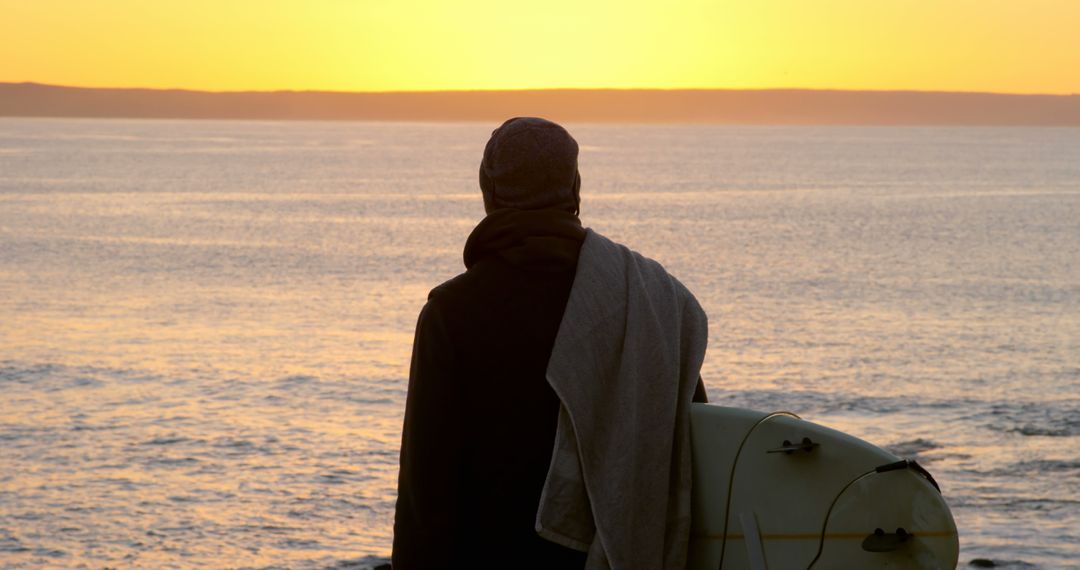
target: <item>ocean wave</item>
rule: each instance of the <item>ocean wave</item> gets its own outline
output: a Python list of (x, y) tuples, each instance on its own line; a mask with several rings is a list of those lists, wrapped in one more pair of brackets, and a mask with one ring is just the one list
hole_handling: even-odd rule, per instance
[(1018, 462), (1013, 464), (1005, 470), (1007, 474), (1019, 474), (1031, 472), (1044, 473), (1056, 473), (1072, 471), (1080, 471), (1080, 460), (1060, 460), (1038, 459)]
[(163, 377), (135, 368), (117, 368), (85, 365), (75, 366), (59, 363), (47, 362), (29, 363), (13, 360), (1, 360), (0, 365), (0, 386), (7, 384), (26, 386), (45, 392), (54, 392), (79, 388), (101, 388), (117, 381), (134, 382), (165, 381)]
[[(1068, 481), (1075, 479), (1080, 475), (1080, 461), (1076, 460), (1035, 459), (1015, 462), (995, 467), (985, 468), (969, 468), (960, 470), (964, 473), (978, 476), (987, 480), (996, 481), (1014, 481), (1018, 479), (1029, 479), (1038, 478), (1045, 481), (1064, 478)], [(1007, 486), (984, 486), (979, 489), (985, 496), (1001, 499), (1006, 491)], [(1056, 504), (1062, 502), (1062, 498), (1058, 497), (1050, 499), (1025, 497), (1014, 499), (1019, 502), (1046, 501)], [(1064, 502), (1080, 504), (1080, 500)], [(1016, 505), (1010, 502), (1011, 507)]]
[(1019, 427), (1006, 430), (1006, 431), (1027, 436), (1066, 437), (1080, 435), (1078, 428), (1080, 424), (1066, 420), (1068, 423), (1061, 427), (1056, 428), (1052, 427), (1043, 427), (1027, 424)]
[(361, 558), (338, 561), (330, 565), (324, 567), (323, 570), (376, 570), (389, 569), (390, 560), (389, 558), (374, 556), (366, 556)]
[(0, 529), (0, 553), (18, 553), (31, 551), (31, 549), (22, 544), (22, 543), (12, 532), (5, 529)]
[(907, 458), (914, 458), (924, 452), (936, 449), (940, 449), (943, 446), (928, 439), (919, 438), (912, 440), (899, 442), (884, 446), (885, 450), (900, 457)]
[(1080, 435), (1080, 406), (1075, 402), (1061, 402), (1045, 401), (1043, 402), (1005, 402), (993, 404), (983, 416), (989, 429), (1000, 432), (1020, 434), (1026, 436), (1071, 437)]
[(974, 558), (967, 565), (973, 568), (1036, 568), (1037, 566), (1021, 560), (998, 560), (983, 558)]
[(1080, 435), (1080, 401), (989, 401), (974, 399), (929, 398), (908, 396), (867, 396), (859, 394), (835, 393), (807, 390), (737, 390), (723, 391), (711, 389), (710, 403), (768, 411), (787, 410), (806, 417), (812, 421), (814, 416), (851, 415), (881, 416), (932, 411), (938, 414), (957, 413), (956, 420), (965, 424), (984, 427), (996, 432), (1014, 433), (1026, 436), (1068, 437)]
[(856, 412), (865, 414), (880, 415), (907, 412), (918, 409), (959, 409), (978, 403), (966, 400), (930, 399), (923, 398), (884, 396), (867, 396), (863, 394), (834, 393), (811, 390), (735, 390), (725, 391), (709, 389), (710, 403), (767, 411), (786, 410), (802, 416), (826, 416)]
[(163, 437), (156, 437), (144, 442), (143, 445), (161, 446), (192, 442), (193, 440), (190, 438), (179, 436), (165, 436)]

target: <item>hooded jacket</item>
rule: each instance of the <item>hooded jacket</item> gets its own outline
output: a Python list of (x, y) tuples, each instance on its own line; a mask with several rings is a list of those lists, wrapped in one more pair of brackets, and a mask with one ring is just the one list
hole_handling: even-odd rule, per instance
[(585, 554), (552, 543), (536, 535), (534, 522), (552, 451), (559, 412), (559, 400), (545, 379), (545, 372), (573, 280), (579, 249), (586, 233), (575, 216), (562, 211), (501, 209), (489, 214), (470, 235), (464, 253), (466, 272), (432, 290), (419, 318), (415, 336), (402, 440), (392, 562), (394, 570), (501, 567), (511, 560), (516, 568), (582, 568)]
[[(402, 439), (392, 561), (394, 570), (453, 568), (575, 569), (585, 567), (587, 554), (540, 538), (535, 529), (541, 493), (551, 466), (561, 403), (545, 376), (574, 281), (580, 249), (586, 234), (577, 217), (564, 211), (500, 209), (489, 214), (471, 233), (464, 250), (466, 272), (432, 290), (417, 322)], [(694, 400), (705, 401), (704, 388), (699, 381)]]

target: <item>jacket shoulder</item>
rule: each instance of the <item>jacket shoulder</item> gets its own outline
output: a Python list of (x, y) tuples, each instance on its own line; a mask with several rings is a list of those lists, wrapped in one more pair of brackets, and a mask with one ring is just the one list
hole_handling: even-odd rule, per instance
[(463, 291), (469, 287), (468, 282), (471, 281), (468, 272), (459, 275), (440, 284), (429, 291), (427, 298), (429, 302), (443, 300), (447, 300), (461, 295)]
[(494, 288), (498, 287), (498, 283), (504, 282), (512, 270), (509, 265), (502, 261), (496, 256), (490, 256), (474, 264), (466, 271), (446, 281), (432, 289), (428, 295), (428, 302), (445, 303), (466, 303), (480, 301)]

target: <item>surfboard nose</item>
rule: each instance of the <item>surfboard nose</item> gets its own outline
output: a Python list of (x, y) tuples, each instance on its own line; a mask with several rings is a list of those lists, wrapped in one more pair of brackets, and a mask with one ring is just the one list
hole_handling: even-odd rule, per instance
[(901, 459), (863, 440), (801, 419), (791, 413), (768, 413), (704, 404), (692, 404), (691, 427), (694, 466), (693, 519), (689, 569), (744, 568), (954, 568), (959, 552), (955, 523), (936, 485)]

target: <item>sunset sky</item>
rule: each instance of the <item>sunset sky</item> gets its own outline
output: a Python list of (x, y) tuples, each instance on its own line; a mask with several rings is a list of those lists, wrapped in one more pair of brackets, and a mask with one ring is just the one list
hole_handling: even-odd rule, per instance
[(179, 88), (207, 90), (315, 90), (370, 91), (555, 88), (765, 88), (896, 89), (1080, 94), (1080, 0), (791, 0), (631, 1), (545, 0), (541, 2), (481, 0), (0, 0), (0, 82), (28, 81), (75, 86)]

